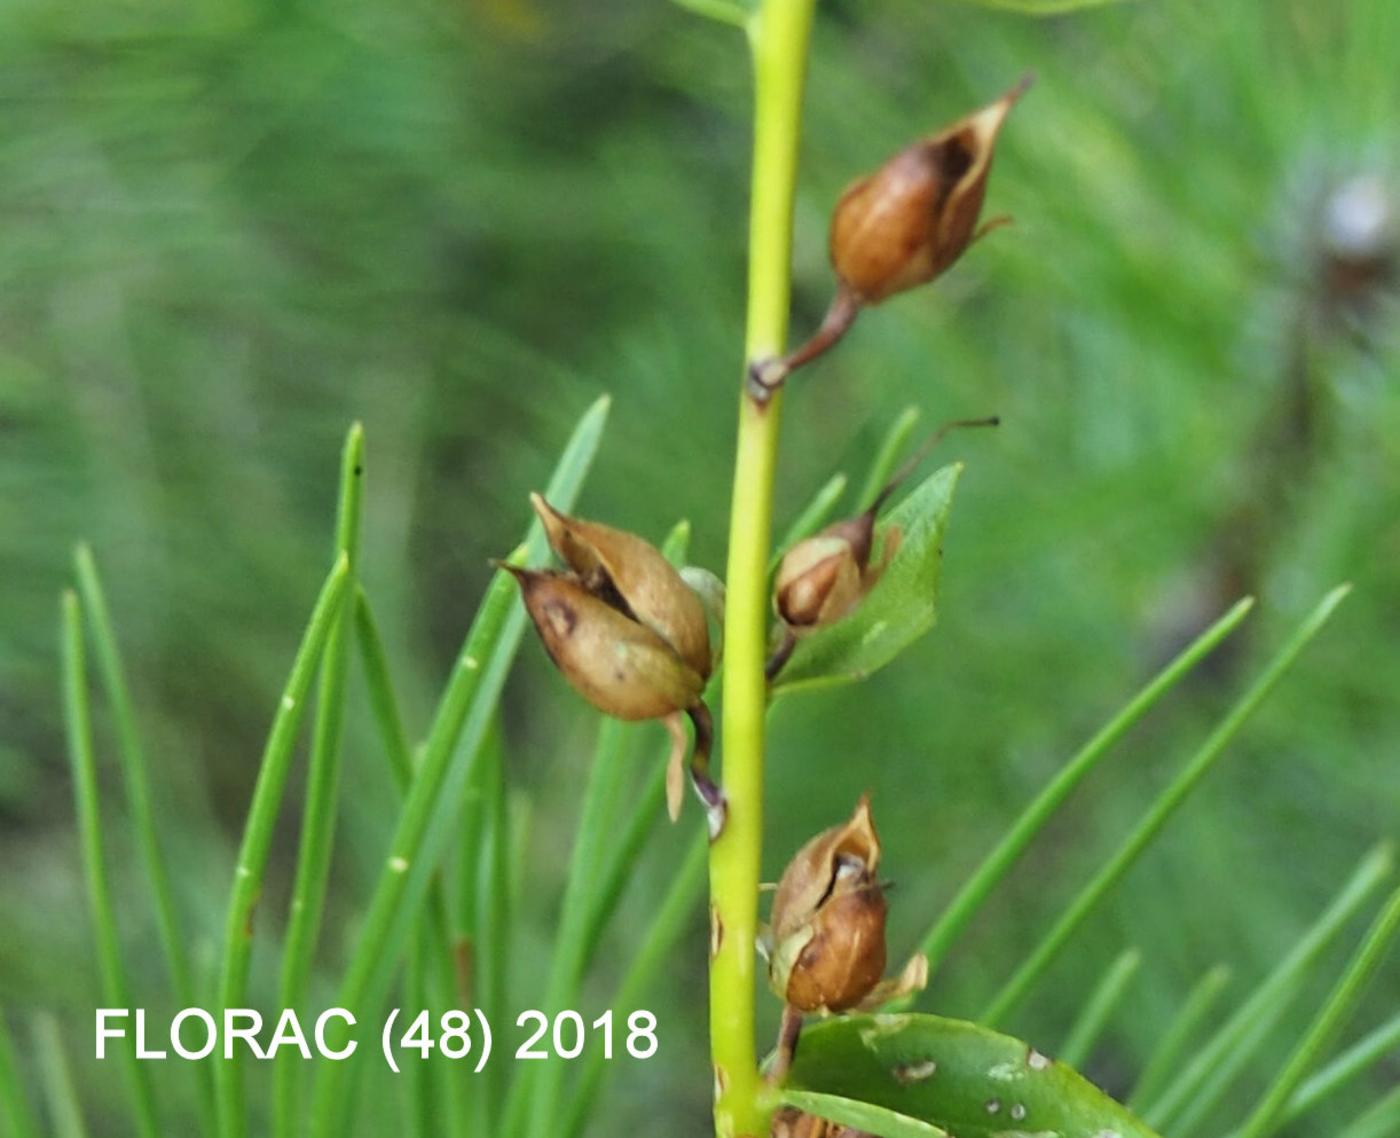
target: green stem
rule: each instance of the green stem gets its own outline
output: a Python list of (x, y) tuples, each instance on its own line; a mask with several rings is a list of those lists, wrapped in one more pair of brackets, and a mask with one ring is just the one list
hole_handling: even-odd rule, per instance
[[(741, 397), (728, 556), (723, 689), (723, 779), (729, 808), (727, 824), (710, 854), (711, 913), (717, 947), (710, 964), (710, 1033), (716, 1089), (715, 1124), (718, 1138), (759, 1138), (768, 1134), (771, 1109), (761, 1100), (755, 1033), (755, 948), (762, 839), (766, 687), (767, 578), (781, 394), (761, 404), (746, 392)], [(815, 0), (765, 0), (749, 28), (755, 73), (755, 127), (751, 198), (746, 361), (759, 361), (779, 356), (785, 347), (788, 320), (793, 213), (802, 97)]]
[[(330, 869), (340, 774), (340, 752), (353, 613), (351, 604), (341, 604), (328, 633), (321, 667), (299, 847), (280, 978), (279, 1007), (298, 1010), (306, 1000)], [(346, 558), (353, 583), (359, 538), (364, 452), (362, 426), (355, 422), (347, 434), (341, 457), (335, 549)], [(299, 1129), (298, 1113), (304, 1068), (299, 1056), (281, 1055), (274, 1065), (273, 1135), (289, 1138)]]
[[(192, 974), (167, 869), (167, 861), (159, 840), (149, 788), (148, 764), (138, 728), (106, 596), (91, 549), (84, 543), (75, 550), (74, 563), (77, 585), (92, 637), (96, 665), (110, 707), (132, 826), (152, 894), (158, 931), (178, 1006), (189, 1007), (196, 1004)], [(202, 1132), (212, 1134), (215, 1128), (212, 1068), (208, 1062), (194, 1063)]]
[[(246, 1008), (248, 975), (251, 960), (253, 916), (262, 888), (274, 830), (294, 752), (294, 745), (306, 701), (332, 625), (340, 611), (349, 580), (349, 565), (343, 553), (322, 587), (301, 642), (270, 729), (259, 768), (239, 853), (225, 919), (224, 942), (217, 1008)], [(238, 1057), (215, 1063), (215, 1083), (221, 1138), (240, 1138), (246, 1131), (243, 1073)]]
[[(82, 615), (76, 594), (67, 590), (62, 597), (61, 647), (65, 722), (74, 783), (75, 803), (104, 1000), (107, 1007), (131, 1008), (130, 988), (121, 955), (119, 937), (104, 856), (95, 755), (88, 698)], [(161, 1133), (148, 1068), (137, 1059), (134, 1045), (129, 1038), (121, 1049), (135, 1105), (139, 1133), (145, 1138), (156, 1138)]]

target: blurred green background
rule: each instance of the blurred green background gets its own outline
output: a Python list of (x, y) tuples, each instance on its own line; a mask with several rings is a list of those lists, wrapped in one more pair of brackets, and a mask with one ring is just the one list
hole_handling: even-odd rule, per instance
[[(157, 804), (197, 958), (210, 964), (235, 843), (275, 696), (327, 560), (339, 438), (356, 417), (369, 439), (364, 568), (417, 731), (489, 574), (487, 559), (510, 549), (571, 422), (600, 391), (614, 394), (612, 422), (579, 512), (658, 537), (680, 516), (694, 523), (693, 560), (722, 569), (743, 299), (750, 75), (741, 36), (663, 2), (158, 0), (13, 0), (0, 11), (0, 1006), (59, 1011), (99, 1135), (126, 1133), (119, 1073), (88, 1058), (96, 983), (58, 712), (55, 616), (73, 541), (91, 539), (105, 573), (157, 776)], [(1371, 842), (1396, 833), (1400, 799), (1400, 312), (1395, 293), (1400, 216), (1400, 7), (1391, 0), (1133, 3), (1043, 20), (931, 0), (822, 2), (810, 77), (798, 210), (794, 336), (813, 328), (830, 294), (824, 224), (840, 188), (907, 140), (991, 99), (1029, 68), (1039, 81), (1008, 122), (991, 178), (988, 210), (1016, 216), (940, 282), (867, 314), (840, 351), (801, 375), (788, 402), (779, 489), (780, 526), (836, 468), (859, 480), (887, 424), (911, 402), (925, 419), (1000, 412), (1001, 430), (955, 437), (941, 455), (969, 462), (954, 510), (937, 632), (867, 685), (783, 702), (774, 716), (768, 873), (870, 789), (894, 879), (893, 944), (905, 949), (1025, 800), (1169, 652), (1246, 590), (1261, 598), (1247, 632), (1130, 738), (1039, 843), (932, 985), (928, 1007), (972, 1014), (1129, 825), (1287, 626), (1339, 579), (1357, 590), (1237, 747), (1008, 1027), (1053, 1049), (1087, 987), (1125, 946), (1144, 949), (1144, 970), (1089, 1072), (1121, 1091), (1190, 984), (1217, 960), (1234, 966), (1236, 998), (1284, 951)], [(596, 716), (559, 683), (532, 637), (506, 695), (509, 778), (523, 811), (515, 1006), (530, 1007), (546, 951)], [(702, 928), (657, 995), (663, 1060), (628, 1068), (600, 1134), (664, 1117), (668, 1134), (706, 1132)], [(393, 817), (391, 783), (354, 688), (341, 831), (322, 959), (335, 976)], [(110, 765), (109, 850), (138, 998), (155, 1008), (169, 997)], [(681, 847), (673, 833), (654, 841), (588, 991), (600, 1008)], [(266, 931), (284, 914), (296, 837), (289, 824), (275, 853)], [(1400, 976), (1392, 965), (1361, 1013), (1367, 1027), (1397, 1005)], [(1395, 1063), (1370, 1077), (1368, 1093), (1400, 1076)]]

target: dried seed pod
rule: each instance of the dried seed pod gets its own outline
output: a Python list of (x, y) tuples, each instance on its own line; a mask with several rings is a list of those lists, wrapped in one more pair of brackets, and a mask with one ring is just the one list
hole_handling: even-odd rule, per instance
[(520, 584), (526, 608), (551, 659), (575, 689), (597, 709), (616, 718), (631, 721), (664, 717), (693, 706), (702, 696), (705, 680), (682, 660), (659, 634), (604, 602), (572, 576), (551, 571), (507, 567)]
[(841, 1011), (857, 1005), (880, 981), (886, 962), (885, 931), (886, 904), (876, 874), (881, 850), (866, 797), (862, 797), (851, 819), (820, 834), (805, 845), (785, 870), (772, 906), (773, 953), (770, 963), (770, 983), (786, 1002), (803, 1011)]
[(833, 623), (849, 613), (873, 585), (898, 543), (897, 532), (887, 536), (882, 564), (872, 572), (870, 566), (875, 516), (868, 511), (860, 516), (833, 524), (814, 536), (799, 542), (783, 556), (775, 579), (774, 606), (780, 617), (792, 629), (802, 631)]
[(833, 524), (811, 537), (798, 542), (781, 558), (774, 585), (774, 607), (784, 626), (782, 639), (767, 665), (767, 677), (772, 680), (790, 657), (799, 637), (846, 617), (875, 586), (901, 544), (902, 532), (893, 526), (886, 529), (880, 559), (872, 565), (875, 521), (882, 506), (948, 431), (965, 427), (997, 426), (1001, 420), (994, 416), (980, 419), (954, 420), (942, 424), (890, 479), (862, 514)]
[(724, 797), (707, 772), (713, 733), (710, 717), (701, 697), (712, 666), (705, 605), (661, 553), (638, 536), (603, 525), (572, 518), (554, 509), (537, 493), (530, 498), (554, 549), (569, 571), (533, 570), (506, 565), (522, 589), (525, 606), (548, 653), (570, 684), (598, 710), (624, 720), (662, 719), (674, 744), (668, 765), (667, 804), (673, 821), (679, 814), (685, 757), (690, 748), (682, 718), (688, 716), (696, 731), (690, 766), (691, 782), (706, 808), (712, 838), (722, 829), (725, 812)]
[(769, 978), (774, 991), (791, 1007), (803, 1012), (841, 1012), (924, 986), (927, 962), (917, 955), (895, 983), (881, 983), (886, 961), (885, 927), (886, 902), (876, 875), (881, 851), (867, 796), (862, 796), (850, 820), (816, 836), (801, 849), (782, 875), (772, 908)]
[(830, 257), (841, 284), (861, 305), (875, 304), (899, 292), (934, 279), (954, 263), (976, 237), (996, 138), (1011, 108), (1030, 83), (1027, 78), (991, 104), (896, 154), (874, 173), (853, 183), (843, 194), (834, 211), (830, 236)]
[(933, 135), (907, 146), (872, 173), (847, 186), (833, 212), (829, 236), (829, 255), (838, 280), (837, 291), (817, 333), (785, 358), (753, 361), (749, 374), (749, 389), (754, 398), (764, 403), (791, 372), (828, 351), (845, 335), (862, 309), (935, 278), (948, 269), (976, 239), (1009, 219), (1002, 217), (979, 225), (995, 143), (1008, 112), (1031, 83), (1029, 75), (1000, 98)]
[(581, 520), (560, 513), (539, 494), (531, 494), (531, 501), (554, 551), (592, 591), (614, 590), (632, 616), (659, 635), (701, 678), (707, 678), (711, 670), (711, 654), (705, 608), (699, 596), (656, 548), (636, 535), (598, 523)]

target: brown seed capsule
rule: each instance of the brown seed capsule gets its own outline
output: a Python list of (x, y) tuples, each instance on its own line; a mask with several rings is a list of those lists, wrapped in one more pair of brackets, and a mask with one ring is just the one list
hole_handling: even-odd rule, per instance
[(686, 664), (656, 632), (605, 603), (572, 576), (551, 571), (508, 567), (521, 586), (525, 605), (552, 660), (578, 692), (601, 712), (629, 721), (663, 717), (696, 704), (704, 690), (703, 678)]
[(696, 732), (690, 767), (691, 781), (706, 807), (712, 836), (722, 827), (725, 811), (723, 795), (708, 775), (708, 758), (713, 736), (710, 715), (701, 698), (712, 664), (705, 604), (657, 549), (633, 534), (563, 515), (537, 494), (530, 496), (552, 546), (569, 568), (564, 572), (505, 566), (520, 584), (526, 608), (549, 655), (573, 687), (598, 710), (624, 720), (661, 719), (673, 738), (667, 781), (667, 808), (673, 820), (679, 815), (685, 757), (690, 748), (682, 719), (688, 716)]
[(640, 537), (611, 527), (566, 516), (553, 508), (540, 494), (531, 494), (531, 502), (556, 553), (589, 589), (602, 593), (613, 589), (625, 609), (640, 622), (655, 632), (702, 678), (708, 678), (712, 667), (706, 611), (699, 597), (660, 551)]
[(1001, 421), (996, 416), (978, 419), (951, 420), (940, 426), (879, 491), (864, 513), (829, 526), (819, 533), (796, 543), (781, 559), (774, 583), (773, 605), (783, 624), (783, 635), (767, 664), (768, 679), (775, 678), (792, 654), (799, 637), (845, 618), (874, 587), (901, 545), (902, 531), (892, 526), (885, 528), (879, 562), (871, 564), (876, 519), (885, 502), (947, 433), (957, 428), (995, 426)]
[(877, 877), (880, 849), (867, 796), (862, 797), (848, 822), (824, 831), (805, 845), (783, 873), (772, 908), (769, 978), (774, 991), (791, 1006), (803, 1012), (840, 1012), (924, 986), (927, 963), (918, 955), (895, 983), (881, 983), (886, 961), (885, 927), (886, 902)]
[(885, 932), (886, 903), (875, 875), (881, 850), (870, 815), (868, 798), (862, 798), (849, 822), (827, 830), (807, 843), (784, 872), (772, 907), (773, 947), (769, 977), (775, 991), (788, 1003), (804, 1011), (841, 1011), (855, 1006), (875, 987), (883, 973), (886, 961)]
[(1029, 75), (996, 101), (897, 153), (873, 173), (854, 182), (844, 192), (834, 209), (829, 234), (829, 255), (838, 280), (837, 291), (816, 334), (785, 357), (750, 361), (748, 389), (754, 399), (764, 404), (792, 372), (830, 350), (849, 331), (862, 309), (937, 277), (949, 268), (976, 239), (1009, 219), (1002, 216), (978, 226), (996, 138), (1009, 111), (1032, 82)]
[(978, 227), (995, 141), (1007, 114), (1029, 84), (1024, 80), (991, 104), (896, 154), (874, 173), (854, 183), (844, 193), (834, 211), (830, 235), (830, 253), (834, 269), (844, 288), (861, 304), (868, 305), (935, 278), (953, 264), (979, 234)]
[[(873, 538), (874, 514), (868, 513), (833, 524), (814, 536), (799, 542), (783, 556), (775, 579), (774, 602), (778, 614), (790, 628), (803, 631), (840, 620), (856, 606), (878, 577), (880, 571), (870, 572), (870, 557)], [(885, 560), (892, 554), (891, 545), (897, 545), (897, 533), (886, 539)]]

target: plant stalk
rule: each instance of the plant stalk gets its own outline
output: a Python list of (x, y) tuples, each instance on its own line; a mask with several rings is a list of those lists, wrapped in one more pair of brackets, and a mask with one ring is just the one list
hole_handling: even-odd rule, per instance
[[(711, 910), (710, 1025), (715, 1084), (714, 1116), (717, 1138), (764, 1138), (769, 1132), (771, 1110), (758, 1069), (755, 1039), (755, 957), (762, 836), (766, 685), (767, 567), (771, 537), (772, 503), (782, 394), (758, 402), (746, 389), (741, 397), (726, 586), (723, 752), (728, 821), (710, 853)], [(793, 214), (802, 96), (815, 0), (765, 0), (748, 28), (755, 73), (755, 126), (750, 217), (746, 366), (781, 356), (787, 338)]]

